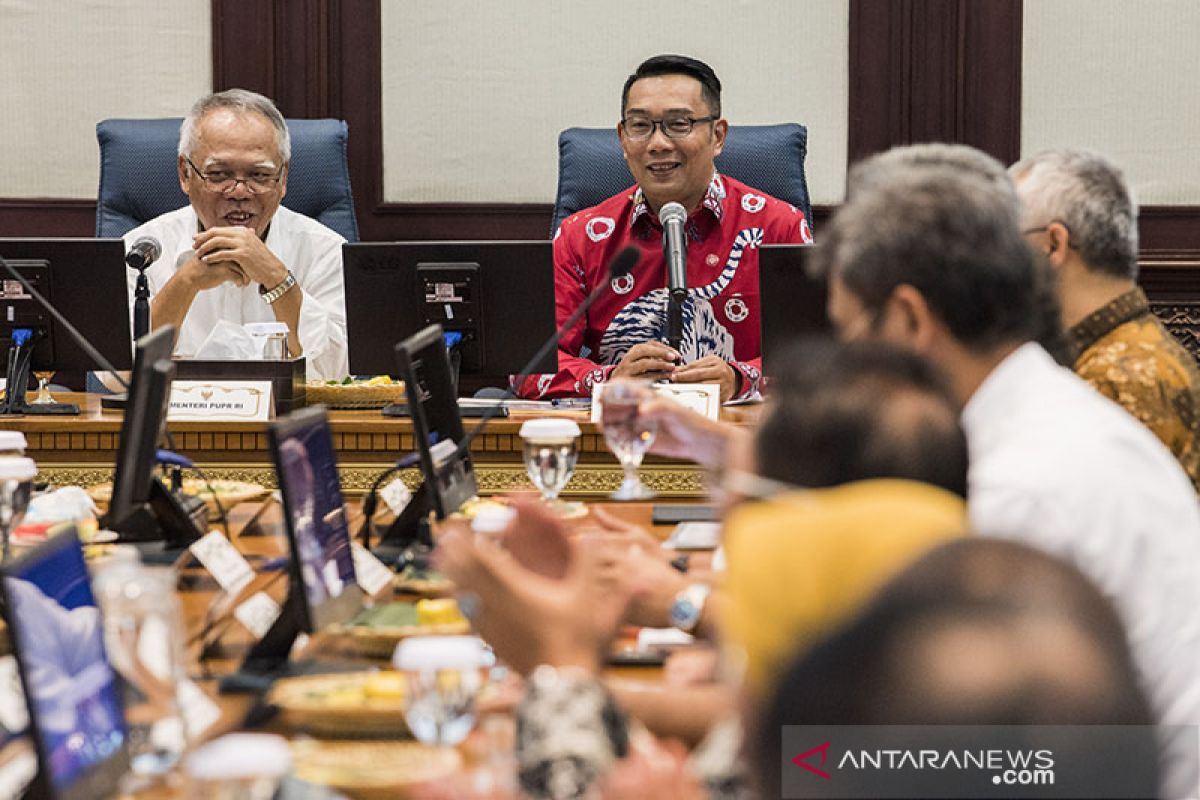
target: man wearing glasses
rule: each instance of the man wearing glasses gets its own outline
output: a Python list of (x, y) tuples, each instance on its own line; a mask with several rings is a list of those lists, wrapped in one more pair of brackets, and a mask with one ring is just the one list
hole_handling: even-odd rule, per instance
[[(342, 237), (316, 221), (280, 206), (287, 187), (290, 138), (283, 117), (270, 99), (246, 90), (234, 89), (200, 98), (181, 126), (178, 165), (180, 184), (191, 204), (145, 223), (124, 236), (127, 248), (141, 236), (151, 236), (162, 244), (162, 255), (146, 272), (152, 295), (151, 327), (177, 326), (176, 355), (194, 355), (220, 320), (236, 323), (282, 321), (289, 326), (288, 353), (306, 356), (309, 377), (339, 379), (349, 374), (341, 258)], [(129, 285), (132, 298), (136, 273), (130, 269)]]
[[(641, 260), (630, 275), (611, 280), (612, 286), (590, 309), (585, 322), (566, 334), (560, 345), (558, 374), (531, 377), (521, 389), (527, 397), (590, 395), (595, 383), (621, 378), (720, 383), (722, 400), (753, 396), (761, 384), (757, 255), (760, 243), (811, 242), (809, 223), (798, 209), (715, 171), (714, 160), (724, 146), (728, 123), (721, 116), (719, 79), (708, 65), (686, 56), (660, 55), (643, 62), (625, 83), (618, 131), (623, 153), (637, 185), (564, 220), (554, 239), (557, 311), (560, 324), (600, 281), (609, 281), (605, 265), (630, 243), (642, 250)], [(665, 345), (666, 289), (659, 210), (668, 202), (678, 202), (687, 210), (688, 288), (681, 353)]]

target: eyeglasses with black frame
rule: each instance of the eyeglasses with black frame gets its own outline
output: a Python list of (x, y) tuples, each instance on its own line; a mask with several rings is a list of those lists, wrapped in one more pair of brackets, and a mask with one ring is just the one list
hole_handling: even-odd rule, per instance
[(657, 120), (642, 116), (625, 117), (621, 121), (622, 128), (629, 139), (636, 141), (646, 140), (653, 136), (655, 129), (660, 127), (667, 138), (680, 139), (687, 137), (697, 123), (713, 122), (718, 118), (712, 115), (698, 118), (682, 115), (667, 117)]
[(263, 171), (254, 171), (249, 176), (239, 177), (233, 173), (222, 170), (216, 170), (205, 172), (195, 165), (187, 155), (183, 157), (191, 168), (202, 180), (207, 189), (215, 193), (226, 194), (233, 192), (238, 183), (243, 183), (252, 194), (265, 194), (277, 188), (282, 178), (286, 167), (281, 167), (276, 173), (270, 173)]

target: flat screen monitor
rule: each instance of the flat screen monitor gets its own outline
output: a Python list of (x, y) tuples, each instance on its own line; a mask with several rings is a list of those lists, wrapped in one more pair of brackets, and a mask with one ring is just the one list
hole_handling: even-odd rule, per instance
[[(459, 369), (463, 375), (480, 376), (484, 382), (507, 386), (507, 375), (517, 373), (556, 329), (552, 249), (550, 241), (421, 242), (355, 243), (343, 245), (350, 369), (353, 374), (389, 374), (395, 367), (394, 345), (431, 324), (440, 324), (445, 331), (461, 333)], [(553, 351), (532, 369), (536, 372), (556, 372), (557, 356)]]
[(38, 754), (41, 791), (61, 800), (111, 796), (128, 766), (127, 739), (118, 679), (107, 658), (101, 616), (93, 596), (76, 529), (72, 526), (0, 568), (5, 613), (29, 711), (30, 727)]
[(295, 413), (269, 427), (270, 443), (283, 502), (285, 522), (291, 553), (292, 591), (299, 591), (302, 596), (303, 619), (299, 621), (302, 629), (310, 633), (332, 624), (346, 621), (362, 609), (363, 595), (356, 581), (349, 531), (330, 429), (324, 408), (316, 406)]
[(809, 335), (829, 335), (833, 332), (826, 312), (827, 289), (825, 281), (811, 277), (807, 271), (807, 262), (813, 251), (813, 245), (785, 244), (767, 244), (759, 249), (760, 323), (764, 374), (771, 376), (771, 355), (778, 355), (797, 339)]
[(435, 458), (436, 451), (444, 451), (450, 443), (456, 448), (464, 439), (462, 419), (455, 395), (448, 356), (440, 325), (432, 325), (395, 345), (395, 356), (400, 378), (406, 382), (406, 393), (419, 453), (422, 471), (432, 507), (439, 519), (459, 509), (462, 504), (477, 495), (477, 484), (469, 452), (459, 455), (452, 450), (449, 458)]
[[(132, 356), (128, 289), (124, 258), (125, 248), (121, 239), (45, 238), (12, 239), (0, 238), (0, 254), (78, 329), (116, 369), (130, 369)], [(41, 333), (33, 349), (32, 366), (34, 370), (83, 372), (100, 368), (75, 341), (53, 321), (44, 308), (4, 271), (0, 270), (0, 345), (8, 350), (15, 328), (29, 328)]]
[[(174, 369), (171, 358), (175, 328), (166, 325), (137, 341), (133, 370), (129, 385), (129, 400), (122, 423), (117, 462), (108, 514), (112, 521), (124, 520), (140, 505), (150, 501), (156, 449), (163, 436), (169, 399), (170, 377)], [(164, 380), (160, 375), (167, 373)]]

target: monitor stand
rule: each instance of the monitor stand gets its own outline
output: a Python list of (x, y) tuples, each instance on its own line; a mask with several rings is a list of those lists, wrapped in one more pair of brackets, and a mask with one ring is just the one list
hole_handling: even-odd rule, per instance
[(183, 552), (208, 529), (207, 505), (198, 497), (174, 494), (157, 478), (152, 478), (149, 499), (138, 505), (124, 519), (116, 520), (106, 517), (103, 521), (104, 526), (118, 533), (120, 537), (118, 541), (135, 545), (147, 563), (162, 564), (174, 563)]
[(25, 329), (14, 330), (14, 340), (19, 330), (29, 330), (28, 336), (9, 348), (6, 375), (6, 389), (4, 399), (0, 403), (0, 415), (80, 415), (79, 405), (62, 403), (27, 403), (26, 398), (28, 390), (33, 350), (38, 340), (45, 337), (45, 333), (39, 330)]
[[(426, 483), (422, 483), (400, 514), (384, 532), (377, 543), (367, 548), (381, 561), (394, 569), (401, 569), (422, 554), (422, 547), (425, 555), (432, 549), (432, 538), (428, 519), (431, 508), (431, 504)], [(365, 527), (371, 525), (369, 520), (364, 522)]]

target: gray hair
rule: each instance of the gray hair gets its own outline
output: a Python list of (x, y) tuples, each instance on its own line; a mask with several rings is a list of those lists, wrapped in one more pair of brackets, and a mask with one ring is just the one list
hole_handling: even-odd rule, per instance
[(1022, 184), (1020, 193), (1025, 203), (1025, 219), (1037, 219), (1040, 225), (1059, 220), (1069, 231), (1071, 245), (1076, 247), (1087, 267), (1095, 272), (1135, 280), (1138, 273), (1137, 255), (1138, 251), (1137, 205), (1119, 167), (1097, 151), (1060, 149), (1044, 151), (1017, 163), (1009, 169), (1013, 179)]
[(178, 148), (178, 155), (188, 157), (197, 144), (199, 122), (208, 112), (218, 109), (230, 109), (244, 113), (257, 113), (267, 118), (276, 130), (277, 149), (284, 164), (290, 162), (291, 148), (290, 136), (287, 125), (281, 113), (270, 99), (260, 94), (248, 90), (237, 88), (207, 95), (197, 100), (182, 123)]
[(867, 309), (881, 310), (897, 286), (909, 285), (920, 291), (928, 306), (961, 344), (980, 352), (1002, 344), (1032, 340), (1038, 335), (1038, 271), (1035, 256), (1020, 234), (1016, 205), (990, 181), (975, 173), (940, 164), (927, 166), (898, 164), (887, 169), (886, 180), (875, 180), (859, 185), (832, 217), (810, 263), (816, 276), (837, 276)]
[(943, 167), (976, 176), (992, 187), (998, 195), (1011, 203), (1014, 209), (1019, 209), (1019, 202), (1012, 179), (998, 160), (976, 148), (961, 144), (943, 143), (922, 143), (896, 147), (857, 162), (849, 172), (847, 182), (847, 194), (865, 190), (887, 180), (890, 172), (898, 168), (911, 167)]

